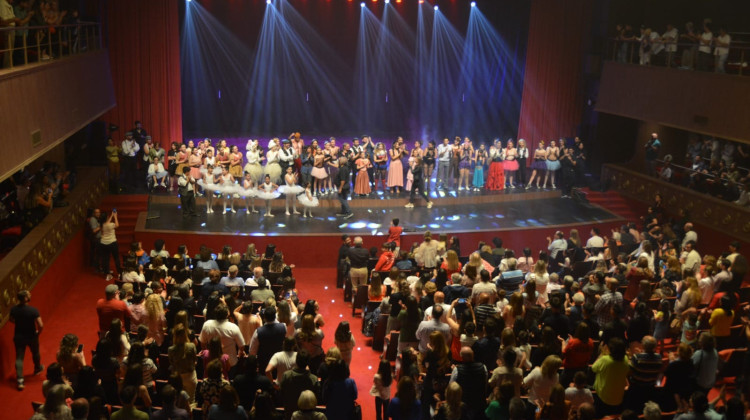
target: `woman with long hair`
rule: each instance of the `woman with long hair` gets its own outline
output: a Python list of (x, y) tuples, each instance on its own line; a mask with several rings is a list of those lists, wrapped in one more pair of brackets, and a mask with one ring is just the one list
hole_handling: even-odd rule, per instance
[(630, 269), (626, 275), (626, 279), (628, 280), (628, 285), (623, 297), (627, 301), (632, 301), (638, 296), (639, 285), (641, 280), (646, 280), (650, 282), (653, 279), (654, 275), (653, 271), (648, 266), (648, 259), (645, 255), (641, 255), (638, 259), (636, 265)]
[(424, 166), (423, 171), (423, 175), (425, 179), (425, 190), (429, 192), (431, 189), (431, 185), (432, 175), (434, 171), (437, 156), (437, 152), (435, 142), (432, 140), (430, 140), (427, 145), (426, 149), (424, 150), (423, 163)]
[(118, 387), (117, 385), (120, 374), (120, 363), (113, 355), (113, 346), (111, 341), (107, 338), (103, 338), (96, 344), (96, 353), (92, 358), (92, 365), (96, 375), (105, 391), (107, 403), (114, 404), (118, 403)]
[(377, 272), (373, 271), (368, 289), (368, 299), (371, 301), (382, 301), (386, 293), (387, 288), (382, 282), (380, 274)]
[(121, 362), (129, 352), (131, 346), (128, 335), (123, 333), (120, 318), (114, 318), (111, 323), (110, 327), (105, 335), (106, 338), (109, 339), (113, 346), (113, 356)]
[(368, 171), (372, 166), (372, 164), (363, 150), (355, 158), (355, 165), (357, 172), (354, 184), (354, 194), (358, 194), (360, 196), (364, 196), (369, 195), (372, 191)]
[(310, 371), (315, 372), (323, 361), (324, 353), (322, 346), (322, 341), (324, 337), (323, 331), (315, 326), (315, 319), (313, 315), (307, 314), (302, 317), (300, 328), (296, 330), (295, 337), (297, 341), (299, 348), (307, 351), (310, 356), (310, 361), (309, 363)]
[(60, 343), (59, 349), (56, 355), (56, 359), (63, 369), (65, 376), (69, 379), (71, 383), (76, 383), (77, 376), (82, 367), (86, 366), (86, 362), (85, 357), (82, 351), (78, 351), (79, 342), (77, 336), (71, 333), (64, 335)]
[(505, 327), (512, 329), (517, 318), (521, 317), (522, 319), (525, 315), (525, 308), (523, 302), (523, 296), (520, 292), (516, 292), (511, 295), (509, 300), (509, 304), (503, 308), (502, 317), (505, 323)]
[(570, 409), (570, 402), (565, 399), (565, 390), (562, 385), (558, 383), (553, 386), (550, 393), (548, 401), (544, 404), (540, 404), (540, 409), (539, 420), (567, 420)]
[(402, 137), (398, 137), (389, 151), (390, 163), (388, 170), (388, 178), (387, 187), (395, 194), (399, 194), (404, 185), (404, 173), (402, 159), (406, 152), (404, 148)]
[(586, 322), (581, 321), (576, 328), (574, 335), (564, 342), (562, 347), (563, 371), (560, 383), (564, 384), (568, 384), (572, 382), (574, 377), (577, 372), (586, 370), (593, 354), (593, 341), (590, 337), (590, 329)]
[(514, 145), (513, 141), (510, 138), (507, 142), (504, 154), (503, 168), (505, 172), (507, 187), (512, 189), (516, 188), (514, 182), (514, 177), (519, 168), (519, 165), (516, 159), (518, 155), (517, 149)]
[(190, 403), (194, 401), (197, 382), (197, 377), (195, 368), (197, 356), (196, 346), (190, 341), (189, 330), (185, 324), (180, 323), (175, 325), (173, 332), (173, 345), (169, 347), (168, 352), (170, 364), (172, 371), (180, 376), (183, 388), (188, 393)]
[(550, 395), (554, 386), (559, 383), (559, 378), (558, 371), (563, 361), (556, 355), (549, 355), (544, 360), (541, 365), (534, 368), (524, 379), (524, 384), (528, 391), (529, 401), (540, 402), (543, 404), (550, 400)]
[(453, 273), (461, 272), (462, 265), (459, 260), (456, 252), (452, 250), (447, 250), (445, 259), (441, 265), (441, 268), (445, 269), (447, 277), (450, 278)]
[(459, 162), (458, 166), (459, 170), (459, 176), (458, 189), (459, 191), (464, 189), (463, 184), (468, 192), (470, 181), (470, 175), (474, 151), (470, 141), (467, 137), (459, 150)]
[(197, 356), (203, 359), (204, 372), (203, 376), (206, 377), (208, 374), (207, 370), (209, 363), (215, 360), (219, 360), (222, 371), (225, 378), (228, 378), (230, 365), (229, 362), (229, 354), (224, 353), (220, 337), (217, 336), (210, 339), (208, 343), (207, 348), (203, 349)]
[(148, 327), (148, 337), (153, 339), (158, 346), (161, 346), (164, 340), (164, 335), (167, 326), (165, 316), (162, 300), (159, 295), (154, 293), (148, 296), (145, 303), (146, 315), (146, 323)]
[(400, 311), (397, 318), (400, 326), (400, 330), (398, 346), (398, 350), (401, 351), (408, 347), (417, 347), (419, 341), (416, 336), (416, 331), (423, 317), (422, 312), (415, 297), (410, 295), (406, 297), (405, 301), (403, 301), (405, 308)]
[(353, 348), (356, 344), (354, 337), (350, 329), (349, 321), (341, 321), (335, 330), (334, 339), (334, 343), (341, 353), (343, 361), (349, 366), (352, 359)]
[(387, 419), (392, 420), (406, 420), (419, 418), (421, 403), (416, 397), (416, 387), (413, 379), (408, 376), (403, 376), (398, 382), (396, 395), (391, 401), (387, 410)]
[(212, 404), (207, 415), (208, 420), (228, 420), (232, 419), (241, 420), (245, 420), (248, 418), (244, 408), (239, 403), (239, 398), (237, 393), (231, 385), (228, 385), (221, 388), (219, 392), (219, 400), (217, 404)]
[(545, 148), (544, 149), (545, 144), (543, 140), (540, 140), (537, 147), (534, 152), (533, 161), (531, 165), (532, 173), (528, 183), (525, 189), (530, 189), (533, 182), (536, 178), (536, 188), (539, 189), (540, 188), (539, 183), (542, 177), (541, 173), (547, 170), (546, 161), (547, 152)]
[(460, 385), (456, 382), (451, 382), (447, 387), (445, 394), (445, 400), (440, 402), (438, 406), (438, 409), (433, 419), (438, 420), (462, 420), (467, 419), (467, 409), (465, 404), (462, 400), (463, 393)]
[(498, 139), (493, 144), (489, 149), (489, 159), (490, 163), (487, 180), (487, 189), (491, 191), (499, 191), (505, 189), (505, 179), (503, 163), (504, 159), (504, 150)]
[(716, 348), (720, 351), (729, 348), (732, 344), (730, 335), (731, 333), (730, 327), (731, 327), (735, 317), (735, 313), (732, 309), (734, 305), (732, 297), (728, 294), (726, 294), (720, 298), (720, 308), (714, 309), (710, 316), (709, 323), (711, 327), (711, 334), (716, 340)]
[(379, 183), (382, 183), (384, 192), (387, 191), (386, 178), (387, 180), (388, 154), (383, 143), (378, 141), (374, 151), (374, 163), (374, 190), (377, 191)]
[(554, 139), (550, 141), (549, 145), (546, 150), (546, 169), (544, 181), (543, 188), (547, 189), (547, 183), (548, 179), (551, 180), (552, 189), (556, 189), (555, 182), (555, 176), (556, 172), (560, 170), (561, 166), (559, 160), (560, 154), (560, 150), (557, 146)]
[(689, 276), (682, 283), (681, 288), (685, 289), (682, 293), (681, 299), (677, 301), (675, 307), (675, 313), (680, 314), (691, 308), (696, 308), (701, 304), (702, 298), (702, 293), (697, 280), (695, 277)]
[(473, 160), (473, 173), (472, 186), (474, 191), (480, 191), (485, 186), (484, 170), (487, 160), (487, 152), (485, 148), (486, 146), (482, 143), (476, 151)]
[(383, 420), (386, 416), (387, 411), (391, 395), (390, 387), (393, 381), (392, 369), (389, 361), (381, 359), (378, 366), (377, 372), (373, 378), (373, 385), (369, 393), (370, 395), (375, 397), (376, 420)]
[(420, 370), (426, 373), (422, 386), (421, 400), (423, 413), (428, 414), (430, 409), (435, 403), (433, 396), (436, 394), (441, 395), (444, 393), (447, 385), (446, 375), (452, 371), (450, 356), (450, 350), (442, 333), (438, 331), (433, 331), (429, 336), (429, 341), (428, 348), (421, 362), (422, 365)]

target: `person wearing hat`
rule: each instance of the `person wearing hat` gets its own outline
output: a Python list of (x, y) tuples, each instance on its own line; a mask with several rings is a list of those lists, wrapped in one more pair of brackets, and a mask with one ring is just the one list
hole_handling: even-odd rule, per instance
[(117, 318), (121, 321), (121, 325), (125, 326), (125, 319), (132, 316), (130, 310), (125, 302), (119, 299), (119, 290), (116, 284), (110, 284), (105, 287), (105, 298), (99, 299), (96, 305), (96, 309), (98, 317), (99, 331), (105, 332), (109, 330), (113, 319)]
[(130, 131), (125, 133), (125, 140), (121, 143), (122, 159), (122, 170), (125, 176), (125, 183), (126, 185), (135, 189), (137, 185), (137, 154), (141, 148), (135, 140), (132, 132)]
[(291, 142), (287, 139), (282, 140), (282, 147), (279, 152), (279, 164), (281, 167), (281, 173), (286, 175), (286, 169), (293, 166), (295, 157), (294, 149), (290, 148)]

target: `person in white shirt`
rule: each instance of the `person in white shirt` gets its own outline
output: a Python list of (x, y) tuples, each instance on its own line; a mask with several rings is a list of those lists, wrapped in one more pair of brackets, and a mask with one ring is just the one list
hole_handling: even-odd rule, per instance
[(133, 133), (129, 131), (125, 135), (125, 140), (121, 143), (122, 156), (123, 160), (122, 165), (122, 171), (125, 176), (125, 183), (134, 189), (137, 187), (137, 163), (136, 156), (140, 148), (140, 147), (133, 137)]
[(223, 352), (229, 356), (229, 362), (230, 366), (235, 366), (238, 361), (238, 348), (240, 355), (245, 344), (244, 338), (238, 326), (232, 322), (228, 321), (229, 311), (226, 305), (223, 303), (216, 306), (214, 313), (216, 318), (205, 322), (200, 333), (199, 340), (205, 349), (212, 337), (218, 337), (221, 339)]
[[(294, 337), (286, 337), (283, 342), (282, 347), (282, 351), (273, 354), (265, 370), (265, 375), (271, 380), (278, 384), (285, 372), (293, 369), (296, 365), (297, 345)], [(276, 371), (276, 380), (273, 376), (274, 371)]]
[(183, 169), (183, 173), (178, 180), (178, 184), (180, 195), (181, 205), (183, 217), (197, 217), (197, 213), (195, 213), (195, 180), (190, 175), (190, 167), (186, 166)]
[(551, 237), (547, 237), (548, 243), (548, 250), (550, 253), (550, 258), (555, 259), (559, 252), (565, 252), (567, 249), (567, 241), (564, 240), (564, 235), (560, 230), (555, 233), (554, 241)]
[(157, 185), (161, 186), (166, 188), (165, 181), (168, 177), (168, 173), (165, 169), (163, 164), (158, 157), (154, 157), (152, 161), (148, 168), (147, 173), (147, 180), (150, 179), (151, 180), (150, 189), (154, 188)]
[(684, 247), (684, 249), (680, 259), (682, 263), (682, 270), (689, 270), (694, 273), (698, 273), (700, 269), (701, 261), (701, 257), (699, 253), (695, 250), (695, 242), (689, 240)]
[(716, 66), (715, 71), (718, 73), (726, 73), (725, 66), (729, 52), (729, 46), (731, 42), (731, 37), (726, 31), (725, 27), (719, 27), (719, 36), (714, 39), (716, 47), (714, 51), (714, 55), (716, 56)]
[(667, 54), (666, 59), (666, 65), (670, 67), (674, 66), (674, 58), (677, 51), (677, 44), (679, 36), (679, 31), (671, 24), (667, 24), (666, 30), (662, 36), (662, 40), (664, 44), (665, 50)]
[(253, 270), (253, 277), (248, 278), (245, 282), (246, 286), (254, 287), (258, 287), (257, 279), (264, 279), (266, 283), (267, 288), (272, 287), (269, 281), (263, 277), (263, 267), (255, 267)]
[[(6, 27), (4, 26), (14, 27), (22, 21), (15, 16), (15, 15), (13, 6), (6, 0), (0, 0), (0, 27)], [(15, 41), (16, 35), (14, 30), (9, 32), (3, 32), (1, 36), (5, 37), (4, 48), (12, 51), (15, 46)], [(7, 68), (11, 67), (11, 60), (13, 53), (3, 53), (3, 67)]]
[(591, 237), (587, 240), (585, 248), (591, 249), (592, 248), (604, 248), (604, 241), (599, 232), (597, 227), (592, 228), (590, 233)]
[(452, 148), (448, 138), (444, 138), (443, 143), (439, 145), (437, 149), (438, 161), (438, 169), (437, 180), (438, 188), (441, 189), (448, 187), (448, 182), (451, 178), (450, 173), (450, 167)]
[(712, 60), (711, 53), (711, 45), (713, 41), (713, 34), (710, 28), (710, 23), (704, 23), (704, 32), (700, 35), (699, 40), (697, 67), (698, 70), (703, 71), (708, 71)]
[(687, 243), (691, 241), (697, 244), (698, 238), (697, 232), (694, 231), (694, 227), (692, 223), (688, 222), (684, 226), (685, 235), (681, 244), (683, 248), (685, 247)]

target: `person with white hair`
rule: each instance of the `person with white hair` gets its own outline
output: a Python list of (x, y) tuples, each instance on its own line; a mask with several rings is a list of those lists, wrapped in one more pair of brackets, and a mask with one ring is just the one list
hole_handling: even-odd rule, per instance
[(244, 168), (244, 172), (250, 174), (255, 185), (257, 185), (261, 182), (261, 178), (263, 174), (263, 169), (260, 163), (263, 158), (260, 155), (260, 151), (258, 147), (258, 140), (250, 140), (249, 138), (246, 148), (246, 160), (247, 162)]

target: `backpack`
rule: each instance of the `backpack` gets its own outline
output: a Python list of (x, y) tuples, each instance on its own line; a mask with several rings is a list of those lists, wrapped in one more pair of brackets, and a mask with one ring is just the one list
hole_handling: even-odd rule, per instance
[(363, 335), (367, 337), (373, 337), (374, 332), (377, 327), (381, 312), (380, 305), (372, 311), (364, 314), (364, 320), (362, 330)]

